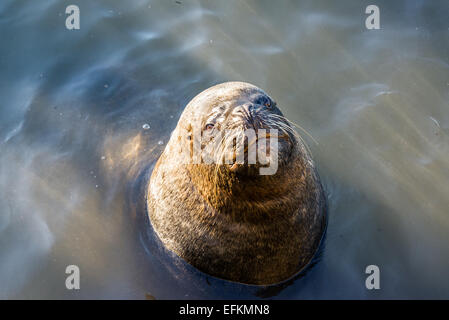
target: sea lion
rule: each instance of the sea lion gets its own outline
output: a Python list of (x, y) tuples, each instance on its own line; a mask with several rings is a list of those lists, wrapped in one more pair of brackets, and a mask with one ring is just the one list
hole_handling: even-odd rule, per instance
[[(272, 98), (256, 86), (241, 82), (227, 82), (212, 87), (200, 93), (188, 103), (162, 154), (156, 164), (149, 181), (147, 193), (147, 210), (153, 228), (165, 247), (201, 271), (216, 277), (236, 282), (257, 285), (267, 285), (279, 283), (294, 276), (310, 262), (316, 252), (325, 231), (326, 221), (326, 200), (316, 169), (306, 146), (291, 124), (283, 115)], [(252, 143), (266, 149), (266, 161), (249, 162), (249, 148)], [(269, 133), (264, 141), (256, 132), (255, 143), (240, 133), (250, 129), (265, 129), (280, 132), (277, 136)], [(275, 171), (271, 174), (261, 174), (261, 169), (267, 167), (277, 159)], [(198, 160), (194, 145), (213, 161)], [(243, 148), (237, 148), (238, 139), (244, 136)], [(221, 139), (213, 139), (214, 132), (223, 132)], [(244, 161), (237, 161), (237, 157), (244, 152)], [(277, 142), (275, 148), (271, 143), (275, 138)], [(231, 149), (232, 156), (225, 159)]]

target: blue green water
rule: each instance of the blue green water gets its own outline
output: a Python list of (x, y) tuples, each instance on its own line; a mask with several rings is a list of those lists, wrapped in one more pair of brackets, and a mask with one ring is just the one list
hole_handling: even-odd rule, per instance
[[(237, 80), (253, 83), (272, 95), (286, 116), (306, 129), (319, 144), (307, 139), (329, 198), (329, 222), (325, 247), (320, 260), (309, 272), (286, 287), (270, 293), (273, 298), (308, 299), (449, 298), (449, 24), (449, 3), (445, 1), (247, 1), (178, 1), (108, 0), (45, 1), (1, 0), (0, 13), (0, 298), (104, 298), (145, 299), (146, 293), (158, 298), (224, 298), (259, 297), (254, 290), (205, 277), (183, 265), (166, 265), (141, 237), (132, 208), (140, 205), (137, 197), (129, 203), (134, 180), (159, 156), (186, 103), (205, 88), (224, 81)], [(70, 291), (65, 288), (65, 267), (74, 264), (81, 268), (81, 290)], [(365, 289), (365, 267), (372, 264), (380, 266), (381, 290)], [(379, 5), (381, 30), (365, 29), (366, 5)], [(72, 3), (80, 6), (80, 30), (67, 30), (65, 8)]]

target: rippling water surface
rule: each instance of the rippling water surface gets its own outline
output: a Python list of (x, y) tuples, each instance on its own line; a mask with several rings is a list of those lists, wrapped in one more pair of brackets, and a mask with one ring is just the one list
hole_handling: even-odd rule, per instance
[[(449, 298), (449, 21), (448, 1), (375, 1), (381, 11), (381, 30), (365, 30), (365, 1), (199, 1), (190, 0), (174, 1), (42, 1), (2, 0), (0, 8), (0, 298), (145, 298), (148, 293), (157, 298), (211, 298), (268, 297), (294, 299), (335, 298)], [(322, 259), (305, 275), (284, 288), (266, 292), (205, 277), (179, 262), (162, 258), (141, 232), (139, 183), (149, 174), (187, 102), (206, 87), (231, 79), (254, 83), (275, 98), (287, 117), (305, 128), (318, 143), (308, 140), (329, 198), (329, 225)], [(70, 31), (65, 28), (65, 7), (73, 2), (81, 9), (81, 29)], [(81, 271), (81, 291), (68, 291), (65, 287), (66, 265), (77, 264)], [(365, 266), (377, 264), (381, 271), (381, 289), (369, 291), (365, 288)]]

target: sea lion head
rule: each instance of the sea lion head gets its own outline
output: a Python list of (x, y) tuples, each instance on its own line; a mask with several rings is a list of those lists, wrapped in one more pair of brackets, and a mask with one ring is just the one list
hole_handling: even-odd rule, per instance
[[(229, 206), (236, 201), (241, 200), (245, 203), (247, 198), (256, 195), (260, 199), (283, 196), (290, 185), (289, 181), (294, 171), (299, 173), (297, 158), (301, 164), (309, 156), (297, 133), (270, 96), (261, 89), (251, 84), (240, 82), (227, 82), (212, 87), (202, 92), (192, 99), (186, 107), (173, 133), (165, 151), (170, 157), (174, 166), (185, 165), (196, 188), (211, 205), (217, 209)], [(295, 168), (291, 168), (291, 163), (295, 163)], [(262, 208), (260, 212), (267, 212)]]
[(230, 175), (234, 174), (247, 176), (262, 175), (273, 175), (277, 172), (278, 168), (283, 166), (291, 160), (292, 152), (299, 136), (284, 116), (274, 100), (261, 89), (251, 84), (240, 82), (228, 82), (211, 87), (199, 94), (188, 104), (179, 121), (178, 139), (179, 147), (183, 148), (190, 163), (197, 164), (211, 164), (219, 167), (221, 173)]

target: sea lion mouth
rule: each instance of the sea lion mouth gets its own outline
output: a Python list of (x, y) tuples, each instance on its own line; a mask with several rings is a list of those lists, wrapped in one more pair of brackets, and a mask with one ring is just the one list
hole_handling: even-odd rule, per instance
[[(251, 139), (245, 140), (243, 151), (242, 150), (244, 161), (237, 161), (237, 153), (234, 147), (228, 156), (229, 159), (233, 159), (231, 163), (227, 165), (230, 171), (234, 173), (238, 173), (249, 172), (251, 168), (256, 169), (266, 166), (270, 166), (271, 162), (273, 161), (273, 157), (279, 157), (279, 148), (280, 140), (288, 144), (289, 154), (293, 145), (291, 138), (287, 133), (275, 134), (268, 132), (261, 135), (257, 134)], [(255, 163), (250, 163), (250, 157), (249, 152), (253, 152), (257, 151), (257, 159)], [(272, 143), (271, 139), (278, 139), (277, 143), (272, 147)], [(264, 150), (261, 155), (260, 150)], [(279, 162), (277, 158), (275, 162)], [(264, 158), (262, 162), (260, 159)]]

